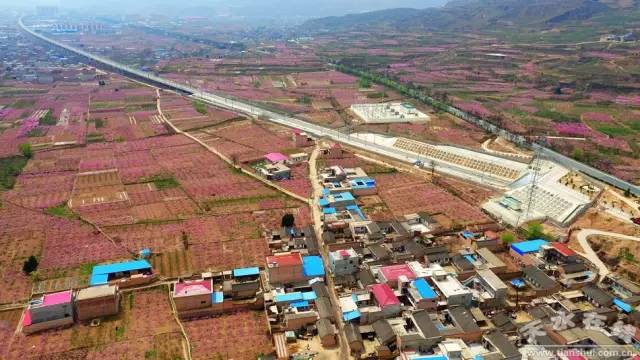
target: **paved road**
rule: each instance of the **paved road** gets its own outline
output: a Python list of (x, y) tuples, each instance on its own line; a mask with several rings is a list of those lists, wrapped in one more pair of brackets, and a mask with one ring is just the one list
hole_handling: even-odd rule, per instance
[(339, 346), (341, 350), (340, 359), (350, 359), (350, 350), (348, 346), (348, 341), (344, 329), (344, 324), (342, 320), (342, 316), (339, 305), (339, 300), (335, 290), (335, 286), (332, 275), (329, 270), (329, 266), (328, 251), (323, 242), (321, 225), (322, 227), (321, 213), (318, 204), (323, 189), (318, 180), (317, 158), (320, 151), (318, 143), (312, 153), (309, 160), (309, 175), (313, 188), (313, 200), (311, 206), (313, 216), (314, 228), (325, 268), (326, 280), (335, 313), (336, 321), (336, 326), (339, 332), (340, 340)]
[(589, 237), (598, 235), (611, 237), (619, 239), (635, 241), (640, 241), (640, 237), (636, 237), (605, 231), (594, 229), (583, 229), (577, 232), (577, 238), (579, 243), (584, 250), (584, 256), (590, 261), (599, 269), (600, 281), (607, 275), (610, 273), (608, 268), (591, 247), (588, 241)]

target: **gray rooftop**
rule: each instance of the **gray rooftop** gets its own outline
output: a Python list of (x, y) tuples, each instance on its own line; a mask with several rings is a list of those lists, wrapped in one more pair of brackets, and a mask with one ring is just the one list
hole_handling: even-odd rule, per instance
[(493, 330), (485, 334), (484, 338), (489, 342), (506, 358), (521, 358), (521, 355), (517, 347), (512, 343), (509, 340), (503, 333), (497, 330)]
[(449, 308), (449, 313), (454, 323), (460, 327), (464, 332), (472, 332), (481, 331), (480, 327), (476, 323), (469, 309), (459, 306)]
[(582, 288), (583, 293), (594, 301), (601, 306), (610, 306), (613, 301), (613, 296), (608, 293), (602, 289), (594, 285), (590, 284)]
[(558, 285), (556, 281), (550, 277), (541, 270), (535, 266), (528, 266), (522, 269), (525, 276), (526, 277), (533, 280), (537, 285), (541, 289), (547, 290), (552, 289)]

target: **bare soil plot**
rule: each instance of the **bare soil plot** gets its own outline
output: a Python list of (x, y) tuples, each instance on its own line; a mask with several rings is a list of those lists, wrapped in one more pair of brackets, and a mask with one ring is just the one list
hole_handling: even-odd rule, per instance
[(216, 317), (188, 321), (184, 323), (185, 328), (193, 346), (192, 355), (195, 360), (216, 358), (229, 359), (255, 359), (258, 355), (271, 353), (273, 348), (268, 331), (266, 316), (261, 312), (244, 311), (231, 314), (227, 314)]
[(126, 201), (129, 199), (128, 195), (121, 180), (117, 169), (110, 170), (82, 173), (77, 175), (75, 180), (74, 187), (71, 199), (69, 203), (71, 208)]

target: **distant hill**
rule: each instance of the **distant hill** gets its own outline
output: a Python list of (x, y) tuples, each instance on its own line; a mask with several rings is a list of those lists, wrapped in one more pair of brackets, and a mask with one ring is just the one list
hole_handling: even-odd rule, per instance
[[(291, 19), (308, 19), (316, 17), (342, 15), (350, 13), (358, 13), (396, 7), (414, 7), (425, 8), (445, 5), (448, 0), (317, 0), (313, 1), (303, 0), (203, 0), (178, 1), (170, 0), (112, 0), (108, 1), (98, 0), (58, 0), (61, 9), (92, 10), (98, 11), (102, 15), (125, 14), (136, 14), (146, 12), (171, 16), (226, 16), (238, 19), (273, 18), (284, 23), (291, 22)], [(9, 0), (0, 0), (0, 5), (14, 5), (21, 1)], [(30, 0), (33, 4), (44, 3), (51, 3), (55, 0)]]
[(427, 9), (391, 9), (359, 14), (355, 14), (338, 17), (330, 17), (310, 20), (304, 23), (304, 28), (310, 30), (337, 30), (360, 29), (368, 27), (382, 27), (391, 28), (402, 31), (423, 30), (479, 30), (497, 26), (506, 26), (515, 25), (519, 26), (540, 27), (549, 26), (575, 20), (586, 20), (603, 13), (632, 10), (639, 9), (640, 0), (453, 0), (443, 7)]

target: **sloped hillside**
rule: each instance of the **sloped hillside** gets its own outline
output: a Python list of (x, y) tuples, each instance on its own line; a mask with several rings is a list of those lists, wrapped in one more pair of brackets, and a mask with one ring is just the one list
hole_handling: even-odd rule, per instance
[(450, 2), (444, 7), (419, 10), (415, 9), (392, 9), (359, 14), (310, 20), (303, 25), (306, 29), (325, 30), (338, 30), (361, 29), (368, 27), (385, 27), (403, 31), (428, 30), (479, 30), (491, 28), (497, 26), (511, 26), (544, 27), (557, 25), (565, 22), (590, 19), (599, 15), (632, 10), (638, 8), (639, 0), (479, 0), (455, 0)]

